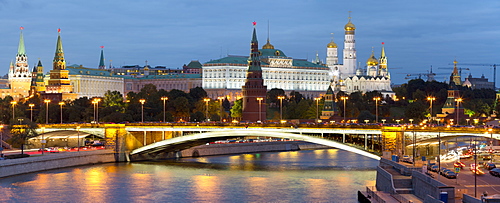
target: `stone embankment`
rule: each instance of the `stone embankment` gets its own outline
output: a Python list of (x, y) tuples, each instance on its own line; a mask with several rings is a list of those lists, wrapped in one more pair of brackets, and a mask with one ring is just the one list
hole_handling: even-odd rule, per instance
[(96, 164), (101, 163), (106, 163), (115, 162), (115, 153), (111, 150), (97, 150), (93, 151), (68, 152), (62, 153), (49, 153), (43, 156), (30, 157), (17, 159), (9, 159), (0, 161), (0, 178), (5, 177), (22, 174), (42, 171), (82, 165)]
[[(0, 160), (0, 178), (27, 173), (37, 172), (62, 168), (93, 164), (116, 162), (118, 155), (112, 150), (96, 150), (94, 151), (66, 152), (64, 153), (49, 153), (43, 156), (38, 156), (16, 159)], [(190, 157), (232, 154), (251, 153), (277, 151), (288, 151), (312, 149), (322, 149), (329, 148), (322, 145), (314, 144), (298, 141), (289, 141), (285, 142), (272, 142), (250, 143), (224, 144), (203, 145), (184, 150), (177, 154), (169, 153), (170, 157), (161, 157), (164, 158), (172, 158), (173, 156)]]

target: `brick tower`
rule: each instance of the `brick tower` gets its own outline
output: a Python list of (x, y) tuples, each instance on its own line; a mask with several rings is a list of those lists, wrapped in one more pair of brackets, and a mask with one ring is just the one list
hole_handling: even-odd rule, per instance
[(251, 44), (251, 51), (248, 63), (247, 77), (245, 81), (245, 85), (242, 86), (243, 100), (242, 117), (242, 121), (246, 121), (253, 122), (262, 121), (266, 120), (266, 108), (265, 103), (267, 87), (264, 86), (264, 82), (262, 76), (262, 72), (260, 59), (260, 55), (258, 47), (258, 43), (256, 34), (255, 21), (253, 24), (254, 26), (252, 39)]

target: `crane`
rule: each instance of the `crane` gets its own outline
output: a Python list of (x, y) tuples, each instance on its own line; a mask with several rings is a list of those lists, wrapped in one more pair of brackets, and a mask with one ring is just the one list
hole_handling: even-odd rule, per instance
[[(462, 70), (467, 70), (467, 71), (471, 69), (467, 68), (464, 68), (460, 67), (458, 68), (457, 68), (459, 72), (459, 75), (462, 76)], [(438, 69), (447, 69), (451, 70), (455, 68), (449, 67), (438, 67)]]
[(415, 73), (407, 74), (405, 78), (406, 79), (411, 79), (411, 76), (418, 76), (418, 79), (421, 79), (422, 75), (423, 76), (427, 77), (427, 81), (432, 81), (436, 80), (434, 78), (434, 76), (437, 74), (435, 73), (429, 72), (431, 73)]
[(493, 85), (496, 90), (496, 66), (500, 64), (482, 64), (466, 63), (460, 63), (461, 65), (476, 66), (488, 66), (493, 67)]

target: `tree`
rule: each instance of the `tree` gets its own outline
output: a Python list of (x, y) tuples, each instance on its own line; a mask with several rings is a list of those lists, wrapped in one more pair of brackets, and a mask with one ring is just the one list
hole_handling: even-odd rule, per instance
[(21, 154), (24, 154), (24, 146), (27, 140), (31, 138), (39, 136), (36, 130), (38, 128), (37, 124), (33, 122), (26, 118), (18, 118), (18, 123), (10, 125), (9, 126), (10, 134), (11, 132), (12, 136), (10, 139), (11, 144), (12, 143), (14, 147), (16, 147), (20, 146), (21, 148)]
[(236, 118), (241, 118), (242, 116), (242, 99), (240, 99), (235, 101), (233, 106), (231, 110), (230, 109), (231, 113), (231, 117)]
[(202, 100), (202, 99), (207, 97), (207, 92), (201, 87), (198, 87), (190, 89), (189, 94), (190, 97), (195, 101), (197, 101)]

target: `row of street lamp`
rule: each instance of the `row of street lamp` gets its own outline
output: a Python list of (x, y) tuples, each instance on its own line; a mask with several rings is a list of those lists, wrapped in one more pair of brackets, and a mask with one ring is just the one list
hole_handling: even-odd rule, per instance
[[(94, 122), (98, 123), (99, 120), (98, 115), (98, 105), (101, 100), (100, 98), (95, 98), (91, 101), (94, 106)], [(459, 118), (459, 112), (460, 104), (464, 100), (461, 98), (455, 99), (456, 103), (456, 119), (458, 124)], [(166, 102), (169, 98), (164, 96), (160, 98), (163, 102), (163, 121), (166, 121), (165, 114), (166, 116)], [(280, 120), (283, 120), (283, 99), (285, 99), (285, 96), (279, 96), (276, 98), (280, 100)], [(343, 112), (344, 122), (346, 119), (346, 100), (348, 100), (348, 96), (341, 96), (340, 99), (343, 100)], [(432, 110), (433, 102), (437, 98), (430, 96), (426, 98), (430, 103), (430, 116), (429, 121), (433, 122), (432, 121)], [(380, 100), (381, 102), (381, 97), (374, 97), (373, 99), (376, 105), (376, 111), (375, 115), (376, 117), (375, 122), (378, 123), (378, 104)], [(144, 103), (147, 101), (144, 99), (140, 99), (139, 101), (141, 104), (141, 122), (144, 122)], [(319, 121), (319, 103), (320, 97), (314, 98), (316, 102), (316, 120)], [(259, 121), (262, 121), (261, 114), (261, 108), (262, 102), (264, 98), (258, 96), (257, 100), (259, 103)], [(208, 118), (208, 105), (211, 98), (204, 98), (203, 100), (206, 104), (205, 113), (205, 117)], [(52, 101), (48, 99), (44, 99), (44, 103), (46, 103), (46, 122), (48, 125), (48, 104)], [(16, 101), (12, 101), (12, 117), (15, 118), (15, 106), (17, 103)], [(60, 108), (61, 124), (63, 123), (62, 118), (62, 108), (65, 104), (63, 101), (59, 102)], [(29, 119), (33, 120), (33, 110), (34, 104), (29, 104), (31, 114)], [(222, 101), (225, 97), (218, 97), (221, 106), (220, 109), (222, 116)]]

